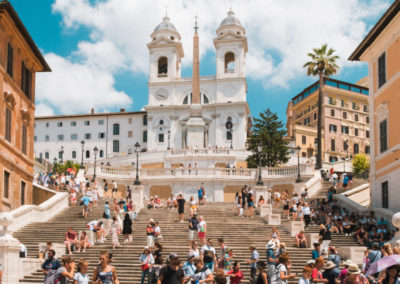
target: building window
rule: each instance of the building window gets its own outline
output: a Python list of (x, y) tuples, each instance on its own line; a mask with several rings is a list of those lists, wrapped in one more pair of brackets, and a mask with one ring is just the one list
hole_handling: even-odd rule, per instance
[(10, 173), (8, 171), (4, 171), (4, 179), (3, 186), (4, 184), (3, 191), (3, 197), (8, 199), (9, 198), (10, 182)]
[(163, 133), (159, 133), (158, 137), (158, 141), (159, 143), (163, 143), (164, 141), (164, 134)]
[(64, 135), (58, 135), (57, 137), (58, 141), (63, 141), (64, 139)]
[(359, 136), (359, 129), (357, 128), (354, 129), (354, 134), (355, 136)]
[(57, 122), (57, 126), (60, 127), (64, 126), (63, 125), (63, 123), (61, 122)]
[(132, 138), (133, 136), (133, 132), (132, 131), (128, 131), (128, 138)]
[(329, 104), (331, 105), (335, 105), (336, 103), (332, 97), (329, 97), (328, 100), (329, 100)]
[(345, 101), (343, 100), (341, 100), (341, 107), (345, 107)]
[(388, 145), (387, 128), (387, 119), (386, 119), (381, 122), (380, 122), (379, 126), (380, 140), (380, 151), (381, 153), (387, 150), (388, 149)]
[(143, 125), (146, 126), (147, 124), (147, 115), (144, 115), (143, 118)]
[(304, 119), (304, 125), (306, 126), (310, 124), (310, 117), (306, 117), (308, 118)]
[(20, 196), (20, 201), (21, 205), (24, 205), (25, 203), (25, 193), (26, 183), (23, 181), (21, 181)]
[(356, 142), (356, 144), (354, 144), (353, 148), (354, 146), (354, 154), (358, 154), (359, 152), (359, 146)]
[(304, 135), (302, 135), (302, 144), (305, 145), (306, 143), (306, 136)]
[(335, 139), (331, 139), (331, 151), (335, 151)]
[(45, 136), (45, 140), (47, 143), (50, 139), (49, 140), (49, 135), (47, 135)]
[(113, 151), (114, 153), (118, 153), (119, 151), (119, 141), (118, 140), (114, 140), (113, 143)]
[(85, 155), (86, 158), (90, 158), (90, 151), (88, 150), (86, 150)]
[(10, 43), (8, 43), (7, 50), (7, 72), (12, 78), (13, 76), (13, 48)]
[(72, 158), (75, 159), (76, 159), (76, 151), (72, 151)]
[(74, 126), (72, 127), (76, 126), (76, 121), (71, 121), (71, 126)]
[(89, 140), (91, 139), (91, 134), (89, 133), (85, 133), (84, 135), (84, 139)]
[(227, 131), (226, 134), (226, 139), (228, 140), (232, 140), (232, 131)]
[(366, 130), (366, 138), (370, 138), (370, 131), (368, 130)]
[(70, 136), (71, 140), (77, 140), (78, 139), (78, 135), (76, 134), (71, 134)]
[(118, 124), (113, 124), (113, 135), (119, 135), (120, 131), (120, 125)]
[(344, 141), (343, 144), (343, 150), (346, 151), (347, 151), (349, 147), (348, 142)]
[(46, 127), (49, 127), (49, 122), (46, 122)]
[(347, 112), (343, 112), (343, 119), (347, 119)]
[(22, 62), (21, 81), (21, 88), (22, 90), (28, 98), (31, 98), (31, 94), (32, 76), (31, 71), (26, 67), (24, 62)]
[(349, 127), (347, 126), (342, 126), (341, 128), (341, 132), (345, 134), (349, 134)]
[(357, 123), (359, 119), (358, 114), (356, 114), (354, 115), (354, 119)]
[(104, 125), (104, 120), (99, 120), (98, 123), (98, 125)]
[(129, 118), (128, 120), (128, 124), (132, 124), (132, 118)]
[(364, 150), (365, 154), (369, 155), (370, 153), (370, 146), (368, 145), (365, 146), (365, 152)]
[(357, 110), (357, 105), (354, 101), (352, 104), (352, 108), (353, 110)]
[(382, 194), (382, 207), (387, 209), (388, 207), (389, 209), (389, 190), (388, 181), (386, 181), (381, 184)]
[(22, 127), (22, 142), (21, 149), (22, 151), (26, 156), (27, 152), (27, 126), (23, 124)]
[(378, 84), (379, 88), (386, 83), (386, 60), (385, 51), (378, 59)]
[(143, 131), (143, 142), (147, 142), (147, 131)]
[(306, 152), (302, 152), (302, 157), (306, 158), (304, 157), (306, 157)]
[(227, 52), (225, 55), (225, 73), (234, 73), (235, 71), (235, 56), (233, 52)]
[(161, 77), (167, 76), (168, 70), (168, 59), (165, 57), (160, 57), (158, 61), (158, 76)]
[(365, 112), (366, 112), (370, 111), (368, 109), (368, 105), (364, 105), (363, 108), (364, 113)]
[(331, 124), (329, 126), (329, 131), (331, 132), (335, 132), (336, 134), (337, 130), (337, 125)]
[(37, 136), (34, 136), (34, 142), (37, 142)]
[(49, 152), (45, 152), (45, 159), (47, 159), (48, 161), (49, 157)]
[(366, 116), (366, 123), (369, 124), (369, 116)]
[(12, 114), (11, 110), (7, 107), (6, 106), (5, 121), (5, 139), (10, 142), (11, 142), (11, 136), (12, 118)]
[(63, 151), (59, 151), (58, 153), (58, 157), (61, 161), (63, 155)]
[(318, 119), (317, 118), (317, 113), (314, 113), (314, 120)]
[(331, 109), (331, 116), (333, 116), (334, 118), (335, 114), (335, 110), (333, 109)]
[(105, 137), (105, 133), (98, 133), (98, 138), (100, 139), (104, 139)]
[(105, 151), (101, 150), (99, 152), (99, 157), (102, 158), (104, 157), (104, 152)]
[(90, 124), (90, 121), (84, 121), (84, 125), (87, 126), (91, 125)]

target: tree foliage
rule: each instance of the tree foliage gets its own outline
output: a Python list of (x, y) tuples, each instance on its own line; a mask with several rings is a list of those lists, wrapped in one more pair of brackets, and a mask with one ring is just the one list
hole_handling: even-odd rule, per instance
[(334, 55), (335, 50), (331, 48), (328, 49), (327, 45), (325, 44), (318, 48), (314, 48), (312, 52), (308, 53), (307, 56), (311, 58), (311, 61), (306, 62), (303, 67), (307, 69), (307, 75), (328, 77), (337, 73), (339, 67), (336, 63), (340, 56)]
[(66, 162), (62, 164), (60, 163), (56, 163), (54, 166), (54, 168), (55, 172), (62, 173), (66, 172), (68, 169), (69, 168), (73, 169), (74, 168), (77, 170), (75, 171), (79, 171), (80, 167), (80, 164), (76, 163), (72, 163), (74, 162), (70, 160), (67, 160)]
[(352, 162), (353, 166), (353, 173), (357, 175), (364, 173), (369, 170), (370, 166), (369, 160), (365, 154), (356, 154)]
[[(260, 113), (260, 118), (253, 118), (254, 123), (253, 125), (252, 134), (248, 139), (248, 146), (247, 150), (252, 152), (253, 154), (246, 159), (249, 168), (258, 168), (259, 158), (261, 156), (261, 166), (275, 167), (280, 163), (286, 163), (288, 160), (288, 153), (287, 142), (282, 139), (286, 135), (286, 131), (283, 128), (283, 123), (278, 118), (277, 113), (272, 113), (269, 108)], [(260, 141), (262, 146), (261, 155), (259, 155), (258, 148)]]

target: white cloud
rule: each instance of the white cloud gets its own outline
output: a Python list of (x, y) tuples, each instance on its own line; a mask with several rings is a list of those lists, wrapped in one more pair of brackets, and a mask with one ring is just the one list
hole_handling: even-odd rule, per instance
[[(185, 54), (183, 61), (184, 66), (190, 65), (192, 58), (192, 39), (195, 14), (199, 16), (201, 56), (210, 50), (214, 50), (213, 40), (217, 28), (231, 5), (247, 31), (249, 50), (246, 67), (249, 77), (261, 81), (266, 88), (271, 85), (286, 87), (291, 80), (305, 76), (305, 71), (302, 67), (307, 58), (306, 53), (325, 43), (335, 48), (341, 59), (339, 63), (344, 68), (354, 63), (347, 62), (347, 58), (361, 41), (370, 28), (366, 23), (372, 18), (379, 16), (389, 4), (389, 0), (304, 0), (300, 1), (290, 0), (205, 0), (199, 1), (177, 0), (168, 0), (168, 14), (181, 35)], [(123, 104), (129, 104), (130, 100), (126, 94), (115, 90), (113, 76), (120, 71), (148, 73), (148, 51), (146, 45), (154, 28), (161, 20), (165, 12), (164, 8), (167, 0), (136, 1), (128, 0), (54, 0), (53, 12), (61, 14), (66, 29), (75, 29), (83, 26), (91, 31), (88, 40), (80, 43), (70, 59), (65, 59), (49, 53), (46, 57), (54, 71), (47, 75), (39, 75), (38, 102), (44, 101), (61, 112), (70, 112), (87, 111), (93, 106), (104, 110)], [(63, 102), (77, 102), (73, 107)]]
[[(114, 107), (126, 106), (132, 103), (131, 98), (123, 92), (119, 92), (114, 89), (114, 80), (113, 76), (109, 71), (105, 71), (95, 65), (91, 64), (74, 63), (53, 53), (45, 54), (46, 59), (53, 71), (49, 73), (39, 73), (37, 77), (37, 90), (39, 106), (41, 106), (40, 111), (48, 111), (48, 106), (60, 113), (76, 113), (89, 112), (92, 107), (99, 111), (106, 111)], [(85, 63), (90, 62), (89, 58)]]
[(52, 108), (46, 104), (44, 103), (38, 103), (40, 104), (36, 104), (35, 109), (35, 116), (50, 116), (54, 115), (54, 112)]

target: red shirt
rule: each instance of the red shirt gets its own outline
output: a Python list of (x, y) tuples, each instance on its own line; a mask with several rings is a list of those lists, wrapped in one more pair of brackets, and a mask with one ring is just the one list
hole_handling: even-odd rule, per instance
[(66, 241), (67, 239), (70, 240), (75, 240), (75, 239), (77, 236), (76, 232), (72, 231), (73, 232), (67, 232), (66, 235)]
[(321, 280), (319, 279), (323, 279), (321, 272), (316, 268), (313, 268), (311, 278), (312, 280), (313, 278), (314, 282), (319, 282), (314, 280), (314, 279)]
[(240, 282), (243, 278), (243, 272), (239, 270), (236, 272), (235, 273), (233, 269), (226, 274), (230, 274), (230, 280), (232, 284), (239, 284)]

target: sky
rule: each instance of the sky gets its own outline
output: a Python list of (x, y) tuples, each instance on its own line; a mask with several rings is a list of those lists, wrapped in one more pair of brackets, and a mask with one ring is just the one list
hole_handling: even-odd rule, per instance
[(161, 21), (166, 12), (181, 35), (185, 56), (182, 62), (182, 76), (190, 78), (192, 71), (192, 43), (194, 16), (198, 15), (200, 42), (200, 75), (215, 75), (215, 49), (213, 43), (216, 29), (231, 8), (246, 30), (249, 50), (246, 56), (246, 65), (248, 89), (247, 98), (253, 117), (268, 107), (286, 122), (286, 108), (289, 100), (315, 81), (316, 77), (307, 77), (303, 64), (308, 60), (306, 54), (316, 47), (326, 44), (335, 49), (340, 58), (339, 62), (340, 70), (333, 78), (353, 83), (368, 75), (368, 69), (365, 63), (346, 61), (349, 56), (388, 7), (394, 0), (180, 0), (10, 0), (34, 40), (52, 69), (52, 73), (38, 73), (36, 85), (36, 115), (46, 115), (88, 113), (93, 106), (97, 112), (117, 111), (121, 108), (131, 111), (141, 110), (147, 103), (149, 58), (146, 44), (150, 41), (150, 34)]

